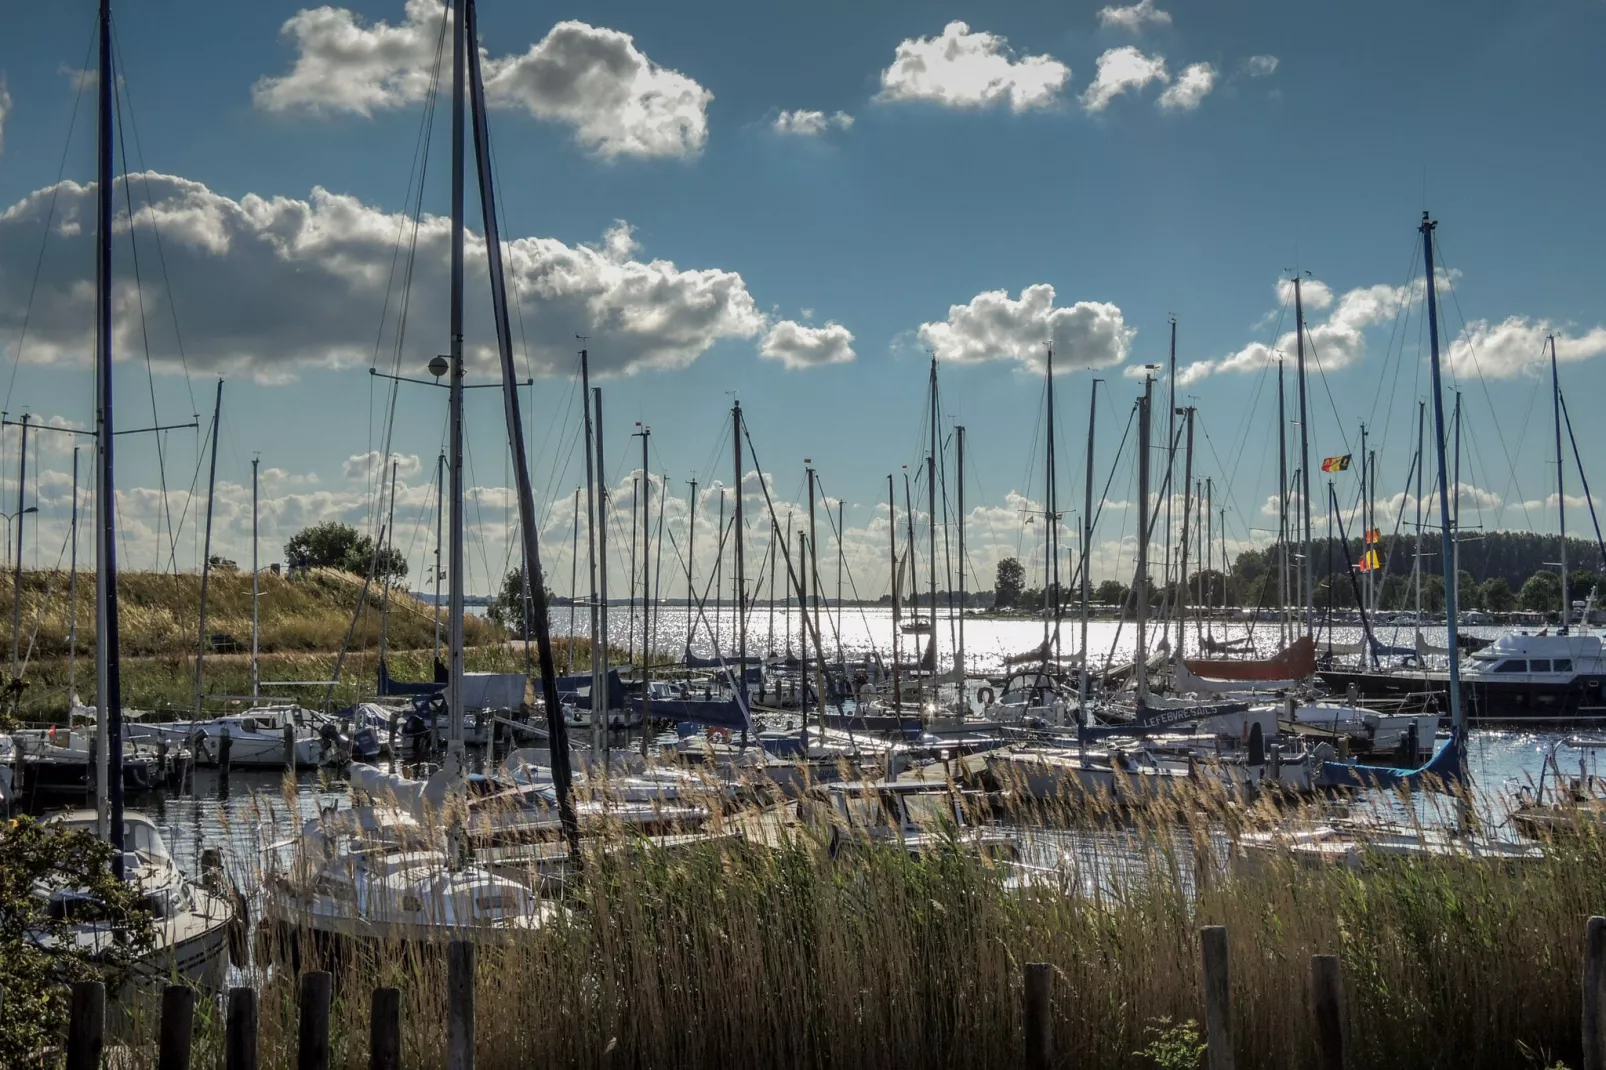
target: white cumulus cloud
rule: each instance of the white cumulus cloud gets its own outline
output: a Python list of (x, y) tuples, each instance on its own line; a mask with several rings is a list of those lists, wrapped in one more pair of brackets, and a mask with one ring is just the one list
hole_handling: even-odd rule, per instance
[(1242, 72), (1251, 78), (1257, 78), (1271, 76), (1278, 68), (1280, 62), (1277, 56), (1266, 54), (1257, 54), (1246, 58), (1241, 65)]
[(392, 454), (388, 462), (379, 450), (372, 450), (348, 457), (343, 466), (343, 474), (348, 479), (371, 479), (375, 477), (388, 480), (392, 462), (396, 467), (398, 477), (404, 479), (418, 474), (422, 468), (420, 458), (415, 454)]
[(968, 304), (951, 306), (946, 321), (921, 324), (917, 334), (921, 344), (933, 350), (940, 360), (963, 363), (1008, 360), (1035, 371), (1044, 369), (1046, 344), (1054, 345), (1056, 369), (1102, 368), (1125, 361), (1136, 330), (1127, 326), (1120, 308), (1111, 303), (1082, 301), (1069, 306), (1055, 307), (1055, 287), (1045, 282), (1026, 287), (1015, 300), (1004, 290), (979, 293)]
[(1578, 362), (1606, 354), (1606, 327), (1596, 326), (1580, 334), (1572, 334), (1546, 320), (1512, 316), (1496, 323), (1478, 319), (1469, 323), (1464, 334), (1454, 340), (1447, 353), (1447, 363), (1459, 375), (1480, 375), (1485, 378), (1504, 379), (1548, 369), (1549, 351), (1547, 338), (1554, 333), (1557, 362)]
[(781, 320), (773, 325), (761, 340), (760, 353), (763, 358), (781, 361), (788, 370), (795, 370), (851, 362), (856, 358), (852, 346), (854, 335), (845, 327), (831, 321), (820, 327), (810, 327), (791, 320)]
[(816, 136), (833, 127), (843, 130), (850, 129), (855, 121), (853, 116), (840, 110), (830, 115), (821, 111), (806, 110), (780, 111), (770, 125), (776, 133), (804, 136)]
[(1188, 65), (1172, 84), (1158, 97), (1157, 106), (1163, 111), (1193, 111), (1215, 87), (1217, 72), (1211, 64), (1202, 62)]
[[(533, 116), (570, 125), (583, 148), (600, 156), (680, 157), (698, 154), (707, 139), (707, 106), (713, 95), (688, 76), (657, 65), (640, 51), (629, 34), (572, 20), (561, 22), (523, 54), (484, 59), (487, 98), (493, 106), (521, 108)], [(269, 111), (347, 112), (365, 115), (414, 103), (426, 95), (445, 22), (444, 6), (432, 0), (407, 0), (403, 21), (366, 23), (351, 10), (329, 6), (301, 10), (284, 23), (281, 33), (296, 48), (296, 59), (287, 74), (260, 78), (252, 89), (256, 106)]]
[(1101, 26), (1123, 29), (1132, 32), (1140, 32), (1145, 25), (1168, 26), (1173, 22), (1169, 13), (1156, 7), (1153, 0), (1140, 0), (1140, 2), (1129, 6), (1107, 6), (1099, 10), (1098, 15)]
[(1006, 103), (1016, 113), (1053, 104), (1072, 74), (1069, 67), (1048, 55), (1016, 57), (1003, 37), (980, 31), (972, 32), (966, 22), (950, 22), (939, 37), (905, 39), (897, 47), (893, 63), (882, 72), (879, 99), (886, 101), (928, 101), (951, 107), (984, 107)]
[(1131, 46), (1124, 46), (1105, 51), (1098, 59), (1095, 77), (1080, 98), (1085, 109), (1090, 112), (1101, 112), (1117, 97), (1129, 91), (1137, 92), (1153, 81), (1165, 84), (1169, 80), (1164, 56), (1150, 56)]
[[(152, 361), (175, 369), (180, 355), (170, 325), (176, 311), (190, 370), (247, 374), (268, 382), (292, 378), (302, 366), (347, 367), (370, 363), (382, 322), (387, 353), (393, 349), (396, 289), (389, 281), (397, 237), (412, 230), (409, 219), (318, 188), (306, 199), (246, 194), (237, 201), (184, 178), (148, 172), (130, 177), (137, 241), (153, 242), (152, 225), (160, 227), (166, 281), (143, 275), (143, 303)], [(530, 340), (530, 360), (538, 375), (571, 370), (575, 334), (589, 335), (593, 370), (606, 374), (685, 366), (721, 339), (754, 338), (767, 324), (738, 273), (716, 269), (682, 269), (669, 260), (643, 258), (628, 225), (620, 223), (593, 245), (532, 236), (504, 240), (504, 258), (510, 287), (524, 318), (544, 325)], [(93, 346), (91, 226), (53, 236), (35, 294), (23, 360), (39, 363), (84, 361)], [(0, 339), (17, 337), (39, 240), (53, 193), (58, 221), (93, 220), (93, 187), (67, 182), (35, 192), (0, 212)], [(419, 223), (405, 361), (419, 369), (447, 343), (437, 325), (445, 322), (449, 267), (450, 222), (427, 215)], [(119, 358), (145, 353), (140, 296), (133, 287), (130, 258), (117, 259), (112, 342)], [(465, 352), (480, 371), (496, 371), (495, 342), (486, 302), (471, 301)], [(466, 245), (467, 277), (482, 289), (486, 276), (484, 239), (470, 233)]]

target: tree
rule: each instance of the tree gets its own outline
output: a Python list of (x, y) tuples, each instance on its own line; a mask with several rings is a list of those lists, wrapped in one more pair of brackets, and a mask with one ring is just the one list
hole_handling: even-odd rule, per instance
[[(69, 984), (78, 980), (102, 980), (111, 995), (122, 986), (133, 963), (152, 948), (154, 936), (151, 915), (142, 906), (139, 886), (116, 879), (111, 872), (112, 847), (85, 830), (45, 825), (25, 816), (0, 827), (0, 856), (7, 861), (0, 869), (0, 985), (4, 992), (4, 1015), (0, 1019), (0, 1066), (35, 1065), (41, 1051), (59, 1042), (66, 1020)], [(49, 910), (48, 896), (69, 888), (93, 905), (93, 914), (117, 920), (120, 937), (92, 951), (72, 939), (71, 927), (91, 911), (66, 912)]]
[(1506, 579), (1502, 576), (1496, 576), (1486, 581), (1480, 588), (1481, 601), (1485, 609), (1497, 613), (1508, 613), (1515, 607), (1515, 598)]
[(328, 521), (299, 531), (285, 546), (286, 556), (291, 567), (328, 567), (366, 577), (373, 565), (376, 580), (399, 580), (407, 576), (408, 566), (404, 556), (392, 547), (383, 548), (375, 561), (373, 540), (349, 525), (333, 521)]
[[(503, 627), (516, 638), (525, 638), (525, 623), (532, 620), (535, 610), (532, 599), (527, 611), (525, 606), (523, 573), (521, 569), (513, 569), (506, 574), (500, 592), (488, 603), (487, 612), (489, 619)], [(549, 606), (554, 597), (549, 587), (546, 592)]]
[(1013, 557), (1006, 557), (997, 563), (994, 588), (995, 606), (999, 608), (1007, 608), (1017, 605), (1024, 587), (1025, 575), (1024, 567), (1019, 560)]
[(1481, 588), (1474, 580), (1471, 574), (1463, 570), (1458, 573), (1458, 608), (1464, 610), (1473, 610), (1486, 608), (1483, 602)]
[(1518, 596), (1519, 603), (1524, 610), (1535, 612), (1559, 612), (1561, 599), (1561, 586), (1559, 576), (1555, 573), (1548, 571), (1539, 571), (1531, 575), (1523, 585)]
[(1130, 593), (1127, 587), (1119, 581), (1114, 579), (1101, 582), (1093, 592), (1093, 601), (1105, 605), (1124, 606)]

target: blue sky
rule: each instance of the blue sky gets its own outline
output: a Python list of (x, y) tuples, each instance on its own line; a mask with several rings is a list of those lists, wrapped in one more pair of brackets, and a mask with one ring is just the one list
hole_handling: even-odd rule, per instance
[[(941, 357), (943, 427), (967, 426), (971, 569), (987, 585), (996, 557), (1037, 545), (1022, 517), (1042, 499), (1040, 342), (1055, 336), (1062, 506), (1079, 509), (1089, 379), (1106, 380), (1097, 447), (1101, 489), (1139, 386), (1132, 370), (1165, 359), (1169, 315), (1178, 318), (1179, 393), (1200, 408), (1199, 474), (1216, 480), (1231, 545), (1265, 543), (1275, 482), (1275, 387), (1263, 359), (1292, 325), (1278, 278), (1309, 271), (1309, 326), (1326, 373), (1311, 380), (1313, 454), (1346, 453), (1368, 420), (1380, 453), (1379, 497), (1398, 496), (1412, 457), (1415, 403), (1425, 392), (1414, 226), (1425, 207), (1441, 220), (1446, 346), (1467, 406), (1463, 470), (1469, 526), (1554, 529), (1543, 337), (1556, 331), (1586, 466), (1606, 440), (1587, 413), (1602, 384), (1599, 103), (1604, 78), (1594, 52), (1606, 23), (1601, 2), (1232, 6), (1230, 13), (1162, 0), (1137, 4), (481, 5), (503, 221), (520, 290), (519, 362), (534, 369), (532, 455), (554, 588), (567, 590), (569, 497), (577, 483), (573, 334), (587, 333), (602, 378), (617, 544), (627, 532), (635, 421), (652, 425), (653, 471), (671, 476), (670, 529), (683, 540), (686, 479), (731, 481), (727, 407), (739, 395), (776, 495), (798, 502), (805, 456), (847, 506), (847, 550), (862, 591), (885, 590), (885, 476), (921, 460), (928, 347)], [(330, 517), (373, 524), (372, 451), (384, 450), (385, 396), (367, 366), (391, 367), (399, 290), (385, 282), (405, 212), (440, 6), (391, 0), (305, 13), (297, 3), (126, 2), (115, 11), (131, 172), (142, 282), (134, 291), (128, 241), (119, 246), (123, 426), (187, 420), (226, 376), (218, 544), (230, 557), (248, 555), (250, 457), (262, 456), (265, 560), (303, 522)], [(87, 227), (71, 232), (87, 190), (58, 190), (50, 235), (43, 226), (58, 173), (81, 184), (94, 174), (88, 93), (69, 138), (75, 78), (93, 40), (94, 4), (74, 0), (30, 9), (0, 42), (0, 335), (8, 412), (87, 423)], [(125, 551), (135, 564), (195, 562), (197, 431), (165, 439), (167, 497), (179, 536), (168, 544), (154, 438), (123, 440)], [(398, 538), (422, 570), (442, 395), (406, 387), (397, 406)], [(507, 561), (501, 413), (487, 391), (471, 399), (473, 589)], [(439, 220), (423, 228), (402, 365), (411, 374), (446, 343)], [(39, 519), (27, 538), (53, 564), (69, 504), (67, 435), (45, 435)], [(1129, 445), (1098, 534), (1097, 578), (1128, 571), (1135, 491)], [(447, 210), (444, 108), (421, 197), (426, 214)], [(471, 350), (489, 345), (483, 262), (470, 253)], [(15, 431), (0, 462), (15, 494)]]

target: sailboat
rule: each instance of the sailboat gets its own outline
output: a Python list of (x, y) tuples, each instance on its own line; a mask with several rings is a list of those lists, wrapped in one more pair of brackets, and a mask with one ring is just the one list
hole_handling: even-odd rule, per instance
[(579, 831), (572, 807), (566, 729), (558, 698), (541, 569), (533, 547), (535, 524), (506, 334), (505, 299), (487, 157), (488, 152), (473, 0), (454, 0), (450, 14), (453, 38), (451, 356), (433, 358), (428, 369), (436, 376), (449, 376), (450, 416), (449, 451), (450, 488), (448, 681), (445, 693), (449, 722), (445, 764), (426, 781), (390, 775), (358, 762), (350, 768), (358, 804), (349, 811), (310, 821), (294, 844), (289, 868), (271, 876), (268, 916), (274, 923), (318, 942), (382, 939), (434, 943), (538, 925), (551, 914), (526, 888), (471, 863), (464, 830), (468, 800), (468, 779), (464, 751), (464, 573), (463, 308), (465, 81), (471, 98), (492, 289), (503, 359), (504, 389), (528, 574), (538, 598), (533, 623), (539, 650), (560, 832), (574, 852)]
[[(124, 776), (109, 775), (109, 754), (123, 755), (116, 579), (116, 506), (113, 452), (115, 437), (111, 319), (114, 155), (112, 96), (116, 82), (112, 66), (110, 0), (101, 0), (99, 9), (96, 339), (97, 397), (95, 512), (97, 519), (97, 675), (96, 809), (73, 811), (51, 819), (61, 826), (90, 829), (113, 846), (112, 874), (138, 888), (154, 910), (153, 946), (136, 966), (136, 977), (150, 984), (177, 975), (219, 988), (228, 964), (228, 933), (235, 912), (225, 899), (186, 879), (178, 870), (149, 817), (124, 810)], [(116, 922), (79, 903), (80, 893), (64, 890), (53, 894), (49, 908), (83, 918), (74, 926), (73, 939), (88, 951), (120, 939)]]

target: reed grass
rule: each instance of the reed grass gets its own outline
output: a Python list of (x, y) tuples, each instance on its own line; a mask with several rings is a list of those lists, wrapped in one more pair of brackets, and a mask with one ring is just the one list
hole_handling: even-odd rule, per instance
[[(1505, 1068), (1579, 1062), (1579, 976), (1585, 920), (1606, 911), (1606, 844), (1585, 825), (1538, 861), (1503, 865), (1452, 858), (1364, 859), (1359, 868), (1311, 867), (1274, 851), (1253, 868), (1238, 864), (1244, 834), (1275, 823), (1319, 818), (1320, 811), (1245, 805), (1202, 788), (1123, 812), (1089, 802), (1009, 809), (1002, 818), (1021, 830), (1043, 872), (1030, 884), (955, 847), (912, 859), (898, 849), (831, 850), (827, 828), (783, 820), (796, 806), (723, 814), (715, 830), (747, 832), (668, 852), (613, 828), (588, 839), (585, 877), (568, 888), (565, 913), (539, 930), (489, 939), (478, 949), (477, 1051), (480, 1068), (597, 1066), (1016, 1067), (1024, 1062), (1020, 985), (1026, 961), (1054, 964), (1054, 1052), (1066, 1067), (1146, 1067), (1158, 1023), (1200, 1019), (1199, 926), (1222, 924), (1229, 930), (1236, 1059), (1240, 1067), (1314, 1067), (1307, 987), (1312, 954), (1342, 956), (1353, 1068)], [(444, 1065), (445, 956), (414, 947), (369, 949), (299, 963), (335, 971), (334, 1066), (366, 1066), (368, 995), (379, 985), (401, 988), (406, 1066)], [(295, 974), (277, 967), (260, 973), (263, 1068), (292, 1068), (296, 1031)], [(218, 1066), (219, 1024), (198, 1023), (202, 1067)]]

